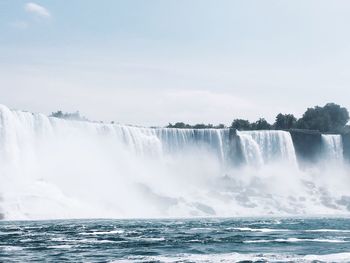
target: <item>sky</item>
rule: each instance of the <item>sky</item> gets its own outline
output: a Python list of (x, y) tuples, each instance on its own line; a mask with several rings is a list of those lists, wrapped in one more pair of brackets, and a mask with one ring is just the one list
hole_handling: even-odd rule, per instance
[(179, 121), (190, 123), (223, 123), (229, 125), (234, 118), (242, 118), (254, 121), (262, 117), (272, 122), (278, 113), (293, 113), (299, 118), (307, 107), (334, 102), (350, 109), (350, 1), (296, 0), (131, 0), (84, 0), (66, 1), (42, 0), (33, 2), (18, 0), (0, 0), (0, 103), (12, 108), (48, 114), (57, 110), (69, 112), (78, 110), (89, 119), (149, 126), (161, 126)]

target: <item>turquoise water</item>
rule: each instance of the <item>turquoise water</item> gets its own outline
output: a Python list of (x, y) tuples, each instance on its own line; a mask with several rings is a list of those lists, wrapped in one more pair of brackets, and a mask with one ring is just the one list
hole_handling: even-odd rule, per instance
[(0, 262), (35, 262), (39, 261), (54, 262), (190, 262), (350, 262), (350, 219), (321, 219), (212, 219), (136, 220), (67, 220), (45, 221), (0, 221)]

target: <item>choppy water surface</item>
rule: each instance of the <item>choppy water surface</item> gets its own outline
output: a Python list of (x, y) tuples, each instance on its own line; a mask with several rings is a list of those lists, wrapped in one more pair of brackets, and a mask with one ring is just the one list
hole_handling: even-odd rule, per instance
[(6, 221), (0, 222), (0, 262), (28, 262), (41, 261), (58, 262), (62, 261), (79, 262), (350, 262), (350, 219), (214, 219), (140, 220), (69, 220), (47, 221)]

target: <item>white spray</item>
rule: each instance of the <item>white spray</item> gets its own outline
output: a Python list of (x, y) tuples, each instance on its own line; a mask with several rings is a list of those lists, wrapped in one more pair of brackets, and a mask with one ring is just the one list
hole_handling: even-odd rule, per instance
[(4, 106), (0, 106), (0, 211), (6, 219), (90, 218), (103, 217), (121, 218), (132, 217), (171, 217), (271, 215), (348, 213), (347, 207), (350, 200), (346, 194), (350, 182), (346, 173), (340, 169), (331, 177), (320, 171), (301, 171), (298, 167), (292, 141), (289, 133), (281, 131), (238, 132), (236, 136), (245, 165), (233, 165), (232, 160), (240, 158), (232, 149), (229, 129), (157, 129), (65, 120), (48, 117), (44, 115), (10, 110)]

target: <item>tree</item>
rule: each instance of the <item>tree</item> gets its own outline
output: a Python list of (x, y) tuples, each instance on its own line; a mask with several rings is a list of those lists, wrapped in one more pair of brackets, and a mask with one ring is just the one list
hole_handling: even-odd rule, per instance
[(298, 120), (297, 125), (298, 128), (313, 130), (317, 130), (321, 132), (341, 132), (344, 130), (345, 126), (349, 120), (349, 114), (346, 108), (345, 108), (333, 103), (329, 103), (322, 107), (316, 106), (313, 108), (308, 108), (304, 114), (303, 114), (302, 118)]
[(191, 127), (195, 129), (200, 129), (213, 128), (213, 125), (211, 124), (206, 125), (204, 124), (197, 124)]
[(231, 128), (239, 130), (251, 130), (252, 128), (252, 126), (248, 120), (240, 119), (234, 119), (234, 120), (231, 125)]
[(190, 128), (192, 127), (188, 124), (186, 124), (182, 122), (178, 122), (174, 124), (174, 125), (170, 123), (168, 124), (167, 128), (176, 128), (181, 129)]
[(78, 111), (71, 113), (64, 113), (60, 110), (56, 112), (51, 112), (53, 113), (49, 116), (52, 117), (59, 118), (63, 119), (79, 121), (87, 121), (89, 120), (85, 117), (80, 115), (79, 111)]
[(212, 124), (197, 124), (193, 125), (187, 124), (183, 122), (178, 122), (174, 124), (170, 123), (166, 126), (166, 128), (170, 128), (187, 129), (220, 129), (225, 128), (225, 126), (224, 124), (220, 124), (216, 126), (215, 126)]
[(219, 129), (223, 129), (227, 127), (223, 124), (219, 124), (214, 127), (214, 128)]
[(272, 126), (263, 118), (260, 118), (260, 119), (251, 125), (254, 130), (270, 130)]
[(276, 117), (276, 119), (274, 125), (273, 125), (276, 130), (284, 130), (294, 128), (296, 127), (297, 121), (296, 117), (292, 114), (283, 114), (279, 113)]
[(64, 115), (62, 111), (60, 110), (56, 112), (52, 112), (52, 115), (51, 113), (50, 117), (63, 118), (64, 118)]

